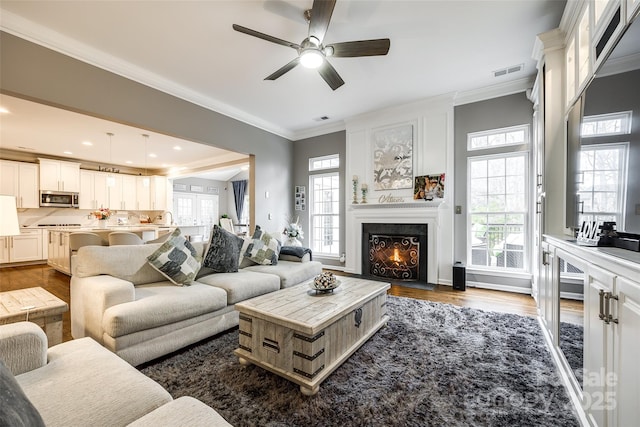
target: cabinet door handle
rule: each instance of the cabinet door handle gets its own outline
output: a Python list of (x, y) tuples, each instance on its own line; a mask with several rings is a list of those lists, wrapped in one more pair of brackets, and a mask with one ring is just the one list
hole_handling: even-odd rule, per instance
[(537, 187), (541, 187), (542, 185), (542, 174), (537, 174), (536, 177), (536, 185)]
[(618, 319), (614, 319), (610, 312), (610, 308), (611, 300), (618, 300), (618, 296), (614, 296), (611, 292), (606, 292), (604, 296), (604, 298), (606, 301), (605, 307), (604, 320), (605, 324), (609, 324), (612, 322), (617, 324), (618, 323)]
[(542, 212), (542, 202), (536, 202), (536, 214), (541, 214)]
[(584, 201), (581, 201), (577, 203), (579, 206), (579, 212), (580, 214), (584, 214)]
[(544, 251), (542, 253), (542, 264), (545, 265), (549, 265), (548, 257), (549, 253), (550, 252)]
[(600, 320), (604, 320), (605, 319), (604, 308), (604, 302), (605, 294), (604, 290), (600, 289), (599, 294), (599, 318)]

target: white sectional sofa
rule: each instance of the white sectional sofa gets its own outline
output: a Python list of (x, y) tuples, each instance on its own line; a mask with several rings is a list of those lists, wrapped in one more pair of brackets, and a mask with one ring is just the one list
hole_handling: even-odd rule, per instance
[[(90, 337), (135, 366), (167, 354), (233, 327), (239, 323), (238, 313), (234, 309), (235, 303), (286, 287), (297, 285), (321, 273), (322, 263), (309, 261), (309, 257), (280, 259), (276, 265), (242, 265), (237, 273), (214, 273), (203, 266), (191, 286), (176, 286), (147, 263), (147, 257), (160, 247), (161, 243), (142, 245), (120, 246), (88, 246), (80, 248), (74, 260), (74, 269), (71, 281), (71, 331), (74, 338)], [(207, 243), (192, 243), (199, 255), (207, 254)]]
[(34, 323), (20, 322), (0, 326), (0, 360), (5, 365), (0, 367), (0, 403), (0, 425), (59, 426), (112, 426), (153, 427), (187, 425), (193, 427), (226, 427), (231, 425), (213, 409), (193, 397), (181, 397), (174, 400), (164, 388), (112, 353), (89, 338), (69, 341), (47, 349), (47, 338), (42, 329)]

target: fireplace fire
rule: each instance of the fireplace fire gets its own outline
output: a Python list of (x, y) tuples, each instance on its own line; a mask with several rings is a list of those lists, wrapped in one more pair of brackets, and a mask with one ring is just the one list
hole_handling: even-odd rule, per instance
[(417, 237), (413, 236), (408, 236), (402, 237), (374, 234), (369, 236), (369, 273), (377, 277), (407, 281), (413, 281), (418, 280), (419, 276), (420, 255), (420, 244)]
[(373, 279), (382, 279), (393, 281), (427, 283), (427, 224), (395, 224), (367, 223), (362, 225), (363, 229), (363, 243), (362, 274)]

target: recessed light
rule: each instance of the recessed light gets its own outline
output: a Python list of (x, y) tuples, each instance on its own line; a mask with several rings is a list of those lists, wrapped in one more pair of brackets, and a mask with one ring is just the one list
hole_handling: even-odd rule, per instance
[(90, 141), (84, 141), (83, 140), (82, 145), (88, 146), (92, 146), (94, 144)]
[(74, 154), (70, 151), (64, 151), (64, 154), (70, 155)]
[(0, 107), (0, 114), (7, 114), (11, 112), (7, 109), (8, 108), (3, 107)]
[(152, 153), (151, 154), (150, 152), (149, 157), (154, 158), (158, 157), (157, 156), (156, 154)]
[(174, 146), (173, 149), (177, 151), (181, 151), (183, 149), (179, 146)]
[(132, 164), (133, 162), (129, 160), (128, 160), (124, 163), (128, 164)]

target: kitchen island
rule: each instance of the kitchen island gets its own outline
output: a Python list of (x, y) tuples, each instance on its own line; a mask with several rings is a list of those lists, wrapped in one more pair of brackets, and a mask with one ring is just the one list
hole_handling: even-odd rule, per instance
[(90, 226), (70, 227), (52, 227), (45, 229), (48, 233), (47, 243), (47, 264), (53, 268), (67, 275), (71, 275), (71, 251), (69, 247), (69, 235), (74, 232), (90, 232), (99, 235), (102, 239), (104, 245), (108, 245), (108, 237), (111, 232), (118, 231), (125, 231), (133, 233), (139, 236), (145, 242), (155, 239), (173, 231), (177, 227), (151, 224), (142, 224), (138, 225), (116, 225), (105, 228), (98, 228)]

